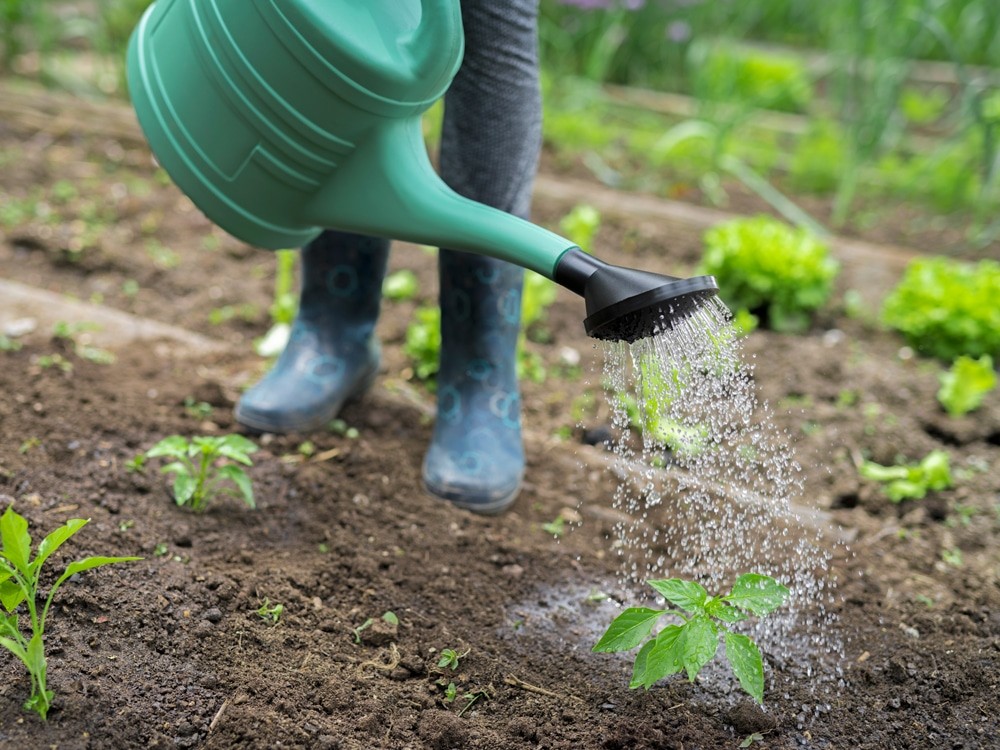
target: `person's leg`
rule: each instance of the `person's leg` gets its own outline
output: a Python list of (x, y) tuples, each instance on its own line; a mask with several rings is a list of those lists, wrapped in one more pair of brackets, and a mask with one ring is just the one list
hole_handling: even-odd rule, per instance
[(300, 306), (287, 346), (270, 372), (239, 399), (235, 413), (237, 421), (255, 430), (270, 432), (308, 431), (322, 428), (337, 415), (345, 402), (365, 391), (375, 378), (380, 363), (380, 349), (373, 332), (378, 316), (389, 248), (389, 240), (331, 231), (326, 231), (302, 249)]
[[(424, 482), (430, 492), (478, 513), (500, 513), (512, 503), (520, 488), (524, 466), (516, 356), (520, 319), (522, 269), (500, 260), (444, 249), (440, 251), (442, 346), (438, 386), (438, 408), (431, 446), (424, 462)], [(537, 53), (537, 0), (463, 0), (462, 9), (467, 44), (463, 64), (446, 96), (440, 162), (442, 178), (460, 194), (527, 219), (541, 142), (541, 105)]]

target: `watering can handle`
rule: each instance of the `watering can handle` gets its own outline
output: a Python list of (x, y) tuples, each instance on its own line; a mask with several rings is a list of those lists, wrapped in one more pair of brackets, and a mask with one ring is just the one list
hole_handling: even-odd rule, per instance
[[(412, 70), (419, 74), (441, 66), (440, 57), (443, 51), (457, 49), (460, 57), (464, 48), (464, 37), (459, 0), (421, 0), (421, 19), (417, 28), (400, 41), (411, 60)], [(457, 70), (457, 64), (453, 70), (447, 70), (449, 76)]]

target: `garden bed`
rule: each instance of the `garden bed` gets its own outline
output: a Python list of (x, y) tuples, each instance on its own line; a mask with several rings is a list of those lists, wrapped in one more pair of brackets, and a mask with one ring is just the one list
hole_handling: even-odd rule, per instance
[[(259, 509), (223, 503), (196, 517), (172, 505), (165, 476), (127, 471), (126, 463), (166, 435), (231, 433), (233, 399), (266, 368), (250, 346), (267, 328), (275, 261), (215, 231), (174, 188), (158, 180), (142, 145), (104, 132), (96, 121), (90, 133), (0, 126), (0, 276), (176, 327), (200, 338), (129, 336), (110, 365), (79, 357), (75, 345), (96, 332), (56, 339), (46, 324), (18, 338), (22, 349), (0, 353), (0, 497), (29, 519), (36, 537), (72, 517), (92, 518), (66, 554), (140, 554), (142, 561), (85, 574), (62, 589), (48, 630), (49, 678), (57, 700), (46, 724), (21, 709), (29, 681), (13, 657), (0, 659), (0, 741), (7, 746), (107, 747), (526, 748), (734, 748), (755, 732), (759, 747), (989, 748), (1000, 731), (1000, 477), (1000, 407), (995, 394), (972, 417), (947, 418), (935, 402), (938, 365), (900, 353), (901, 340), (834, 307), (803, 337), (754, 332), (745, 344), (757, 388), (803, 466), (800, 532), (829, 548), (834, 589), (829, 631), (810, 648), (807, 638), (766, 644), (767, 690), (762, 712), (718, 674), (692, 684), (676, 676), (646, 692), (629, 690), (627, 660), (589, 650), (618, 607), (637, 601), (610, 540), (622, 513), (610, 506), (615, 484), (603, 447), (586, 445), (570, 411), (575, 398), (590, 388), (600, 397), (600, 351), (583, 334), (581, 301), (561, 292), (546, 321), (551, 343), (530, 345), (549, 366), (546, 382), (523, 385), (529, 462), (524, 490), (511, 512), (499, 518), (478, 518), (430, 497), (421, 489), (420, 466), (430, 435), (433, 397), (411, 379), (401, 345), (415, 302), (386, 303), (379, 329), (386, 351), (383, 376), (366, 398), (342, 416), (359, 434), (263, 437), (252, 473)], [(686, 273), (701, 250), (696, 233), (647, 217), (632, 221), (608, 216), (597, 238), (599, 253), (609, 261)], [(937, 447), (950, 452), (957, 487), (895, 506), (856, 472), (861, 456), (884, 463), (918, 459)], [(416, 248), (402, 247), (391, 263), (417, 272), (424, 302), (434, 301), (435, 258)], [(541, 199), (537, 219), (553, 227), (569, 205)], [(276, 626), (256, 614), (264, 599), (285, 606)], [(455, 672), (436, 666), (443, 648), (466, 653)], [(581, 354), (582, 377), (560, 364), (569, 349)], [(602, 428), (606, 409), (584, 414), (584, 428)], [(559, 539), (541, 527), (561, 515), (568, 523)], [(73, 368), (42, 366), (53, 353)], [(46, 298), (34, 318), (53, 317)], [(298, 450), (307, 437), (315, 448), (310, 457)], [(670, 517), (650, 517), (647, 524), (666, 527)], [(885, 272), (873, 256), (873, 280)]]

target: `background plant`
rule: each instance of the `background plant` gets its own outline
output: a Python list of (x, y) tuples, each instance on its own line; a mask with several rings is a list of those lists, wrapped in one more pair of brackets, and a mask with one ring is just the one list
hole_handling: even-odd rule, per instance
[[(600, 652), (630, 651), (646, 641), (636, 656), (630, 688), (649, 688), (664, 677), (684, 671), (692, 683), (704, 666), (715, 657), (721, 637), (725, 645), (726, 658), (741, 687), (759, 703), (763, 702), (764, 681), (762, 656), (756, 644), (748, 636), (731, 631), (728, 626), (743, 621), (749, 616), (766, 616), (782, 605), (790, 591), (771, 577), (748, 572), (737, 579), (728, 595), (713, 597), (698, 583), (675, 578), (646, 581), (658, 593), (681, 610), (641, 608), (629, 608), (615, 619), (592, 650)], [(653, 628), (661, 618), (668, 615), (680, 620), (682, 624), (668, 624), (650, 639)]]
[(827, 246), (804, 230), (793, 228), (773, 218), (761, 216), (731, 220), (713, 227), (704, 236), (705, 251), (698, 272), (714, 275), (718, 282), (722, 299), (732, 308), (745, 309), (758, 316), (762, 324), (778, 331), (802, 331), (808, 328), (812, 313), (826, 302), (839, 269), (838, 265), (830, 256)]
[(938, 401), (951, 416), (961, 416), (979, 408), (987, 394), (997, 386), (997, 375), (993, 365), (993, 359), (988, 355), (984, 355), (977, 359), (963, 356), (957, 358), (950, 369), (940, 375), (940, 387), (937, 394)]
[(882, 310), (882, 319), (888, 326), (901, 332), (911, 346), (921, 352), (949, 362), (963, 355), (977, 357), (985, 354), (995, 358), (1000, 357), (1000, 274), (1000, 262), (986, 259), (975, 265), (941, 257), (915, 259), (908, 265), (903, 277), (884, 302)]
[(928, 491), (937, 491), (950, 488), (953, 483), (948, 452), (934, 449), (917, 464), (886, 466), (870, 461), (863, 461), (859, 468), (859, 474), (864, 478), (882, 483), (884, 493), (893, 502), (898, 503), (908, 499), (919, 499), (925, 497)]
[[(6, 613), (0, 620), (0, 643), (25, 665), (31, 677), (31, 694), (24, 705), (25, 709), (35, 711), (45, 720), (55, 694), (47, 686), (47, 661), (44, 648), (44, 633), (47, 616), (55, 594), (64, 582), (82, 572), (110, 564), (139, 560), (139, 557), (117, 557), (91, 556), (70, 563), (52, 585), (40, 609), (39, 583), (43, 564), (61, 546), (88, 523), (90, 519), (72, 519), (46, 536), (38, 545), (34, 559), (31, 558), (32, 541), (28, 529), (28, 521), (8, 506), (0, 520), (0, 536), (2, 543), (0, 554), (0, 601)], [(23, 604), (27, 610), (30, 637), (22, 633), (17, 610)]]
[(221, 496), (228, 495), (242, 499), (250, 508), (256, 508), (251, 480), (239, 464), (251, 466), (253, 461), (248, 456), (259, 449), (251, 440), (239, 435), (233, 434), (219, 437), (195, 437), (189, 440), (179, 435), (173, 435), (162, 440), (146, 452), (146, 458), (166, 457), (177, 459), (162, 468), (161, 472), (174, 474), (172, 493), (177, 505), (190, 507), (195, 512), (203, 512), (211, 502)]

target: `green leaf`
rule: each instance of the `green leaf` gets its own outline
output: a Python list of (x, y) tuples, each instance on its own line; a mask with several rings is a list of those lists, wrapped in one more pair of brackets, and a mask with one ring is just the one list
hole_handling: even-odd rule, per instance
[(628, 608), (614, 619), (603, 636), (593, 648), (593, 652), (615, 652), (626, 651), (636, 647), (649, 636), (657, 619), (664, 614), (663, 610), (644, 608)]
[(162, 440), (147, 451), (145, 455), (149, 458), (163, 456), (183, 458), (187, 455), (190, 443), (183, 436), (177, 435), (173, 435)]
[(675, 578), (651, 580), (646, 582), (668, 600), (675, 605), (690, 613), (696, 613), (703, 612), (708, 595), (707, 591), (698, 583)]
[(733, 672), (746, 692), (758, 703), (762, 703), (764, 686), (762, 657), (756, 644), (748, 637), (744, 635), (726, 632), (724, 636), (726, 656)]
[(679, 640), (683, 626), (669, 625), (661, 630), (655, 639), (647, 643), (640, 651), (635, 663), (630, 688), (643, 687), (647, 689), (664, 677), (680, 672), (683, 668), (683, 657)]
[(9, 579), (0, 583), (0, 603), (7, 612), (12, 612), (27, 597), (24, 589), (13, 580)]
[(864, 478), (881, 482), (888, 482), (902, 480), (906, 481), (909, 477), (909, 470), (904, 466), (891, 466), (887, 467), (871, 461), (863, 461), (859, 469), (859, 474)]
[(24, 647), (14, 640), (6, 637), (0, 637), (0, 646), (2, 646), (12, 653), (17, 658), (30, 670), (29, 658)]
[(224, 437), (219, 443), (217, 447), (218, 454), (220, 455), (248, 466), (253, 464), (248, 455), (258, 451), (258, 445), (241, 435), (233, 434)]
[(31, 673), (41, 680), (44, 680), (47, 665), (44, 650), (44, 646), (41, 633), (37, 633), (30, 639), (26, 652), (27, 660), (26, 665)]
[[(177, 505), (182, 506), (191, 501), (197, 489), (198, 483), (196, 479), (190, 475), (184, 467), (178, 464), (173, 464), (163, 469), (164, 472), (171, 470), (177, 472), (175, 478), (173, 486), (173, 494)], [(181, 469), (170, 469), (175, 466), (179, 466)]]
[(251, 481), (247, 474), (239, 467), (234, 465), (227, 465), (218, 468), (218, 477), (231, 480), (237, 486), (246, 504), (252, 509), (256, 508), (255, 504), (254, 495)]
[(90, 519), (70, 519), (62, 526), (56, 529), (45, 537), (39, 545), (37, 550), (35, 559), (31, 562), (32, 571), (37, 571), (49, 556), (55, 552), (61, 545), (75, 534), (88, 523)]
[(31, 540), (27, 530), (28, 526), (27, 520), (15, 512), (12, 506), (9, 506), (0, 518), (0, 538), (2, 542), (4, 555), (14, 568), (26, 578), (30, 577), (28, 566), (31, 546)]
[(730, 623), (739, 622), (746, 619), (746, 615), (728, 604), (724, 600), (717, 598), (712, 598), (706, 605), (705, 610), (707, 614), (723, 622)]
[(48, 600), (51, 602), (56, 590), (68, 579), (74, 575), (93, 569), (111, 564), (141, 560), (141, 557), (120, 557), (92, 556), (71, 563), (55, 583), (50, 590)]
[(775, 610), (783, 604), (789, 593), (789, 589), (770, 577), (762, 574), (748, 573), (738, 578), (729, 594), (723, 600), (757, 616), (764, 616)]
[(687, 673), (689, 680), (693, 682), (702, 667), (713, 658), (718, 648), (718, 629), (706, 615), (696, 615), (681, 627), (681, 631), (676, 641), (676, 647), (680, 652), (683, 666)]
[(45, 690), (40, 693), (30, 696), (22, 706), (27, 710), (32, 710), (38, 713), (43, 720), (47, 719), (47, 714), (54, 696), (54, 692), (50, 690)]
[(954, 361), (950, 370), (940, 375), (940, 388), (937, 394), (938, 400), (951, 416), (960, 416), (975, 410), (982, 404), (986, 394), (997, 386), (997, 375), (994, 369), (992, 356), (985, 354), (978, 359), (965, 356), (960, 356)]
[(919, 466), (924, 480), (929, 488), (933, 490), (940, 490), (950, 488), (953, 484), (950, 469), (950, 458), (947, 452), (939, 450), (933, 450), (922, 460)]

